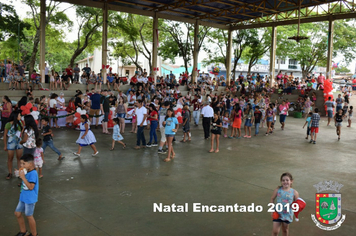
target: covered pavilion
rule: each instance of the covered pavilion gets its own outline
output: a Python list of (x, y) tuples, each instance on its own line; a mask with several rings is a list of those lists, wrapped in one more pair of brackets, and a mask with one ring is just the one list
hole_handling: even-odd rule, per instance
[[(104, 21), (103, 25), (102, 48), (102, 64), (107, 65), (107, 22), (108, 10), (118, 11), (149, 16), (153, 18), (152, 61), (152, 67), (156, 69), (158, 50), (157, 46), (158, 38), (158, 18), (191, 23), (195, 25), (193, 61), (193, 68), (197, 68), (198, 58), (198, 43), (199, 25), (208, 26), (228, 30), (227, 71), (231, 71), (232, 41), (232, 31), (251, 28), (272, 27), (272, 43), (270, 51), (270, 76), (274, 79), (275, 69), (276, 39), (277, 27), (279, 25), (294, 24), (312, 22), (325, 21), (329, 21), (327, 71), (326, 75), (329, 79), (332, 65), (333, 37), (333, 25), (334, 20), (343, 19), (356, 18), (356, 4), (355, 0), (270, 0), (228, 0), (226, 1), (216, 0), (110, 0), (57, 0), (57, 1), (103, 9), (103, 15)], [(45, 43), (45, 24), (46, 4), (46, 0), (40, 0), (41, 4), (40, 66), (41, 76), (44, 83)], [(102, 69), (103, 77), (106, 81), (106, 69)], [(193, 70), (193, 80), (196, 76), (197, 71)], [(231, 76), (228, 72), (227, 77), (227, 82), (229, 82)]]

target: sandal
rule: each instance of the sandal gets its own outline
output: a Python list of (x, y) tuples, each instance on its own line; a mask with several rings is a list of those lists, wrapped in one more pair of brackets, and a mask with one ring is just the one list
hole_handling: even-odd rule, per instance
[(183, 139), (184, 140), (179, 141), (185, 143), (187, 141)]
[(58, 160), (60, 161), (64, 159), (66, 157), (63, 156), (61, 157), (59, 157)]
[(167, 158), (162, 161), (167, 162), (171, 161), (172, 160)]
[(12, 177), (12, 173), (9, 173), (6, 178), (6, 180), (10, 180)]
[(26, 236), (27, 234), (27, 229), (25, 233), (20, 232), (15, 236)]
[(114, 149), (115, 148), (111, 148), (110, 151), (113, 151)]
[(126, 147), (126, 144), (124, 144), (123, 149), (127, 148)]

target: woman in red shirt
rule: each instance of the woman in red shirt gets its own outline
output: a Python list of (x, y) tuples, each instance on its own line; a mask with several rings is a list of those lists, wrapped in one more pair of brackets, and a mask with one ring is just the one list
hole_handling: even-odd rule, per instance
[[(158, 126), (158, 112), (154, 104), (150, 104), (149, 107), (149, 114), (148, 119), (150, 122), (150, 139), (147, 145), (146, 146), (148, 147), (155, 146), (159, 145), (157, 143), (157, 137), (156, 130)], [(152, 143), (153, 139), (154, 138), (155, 143)]]

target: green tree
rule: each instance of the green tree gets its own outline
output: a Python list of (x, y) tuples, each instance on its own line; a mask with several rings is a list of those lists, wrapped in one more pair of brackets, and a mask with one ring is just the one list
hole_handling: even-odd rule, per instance
[[(327, 62), (328, 22), (318, 22), (314, 23), (300, 24), (301, 35), (308, 35), (310, 39), (302, 40), (298, 43), (292, 40), (289, 40), (288, 37), (297, 35), (297, 25), (279, 26), (277, 32), (278, 36), (277, 45), (277, 55), (281, 58), (288, 56), (290, 58), (295, 59), (300, 63), (303, 77), (304, 78), (307, 74), (312, 72), (316, 66), (326, 66)], [(339, 20), (334, 22), (333, 56), (342, 56), (347, 63), (353, 60), (356, 50), (356, 33), (354, 29), (355, 24), (355, 20)]]
[(258, 60), (260, 60), (269, 50), (271, 46), (271, 32), (269, 28), (264, 28), (260, 29), (252, 29), (248, 30), (249, 34), (248, 36), (249, 38), (249, 43), (245, 49), (242, 54), (242, 60), (244, 60), (248, 65), (248, 73), (250, 73), (252, 67), (257, 64)]
[[(38, 48), (40, 40), (40, 0), (22, 0), (22, 2), (26, 4), (30, 7), (31, 11), (29, 14), (33, 23), (34, 34), (32, 38), (31, 55), (29, 61), (29, 70), (32, 71), (35, 65), (38, 52)], [(46, 20), (45, 18), (46, 26), (46, 30), (49, 24), (53, 27), (58, 27), (67, 25), (67, 27), (72, 27), (72, 22), (68, 18), (66, 14), (64, 13), (67, 9), (60, 11), (58, 7), (60, 3), (53, 0), (49, 0), (51, 1), (46, 1)]]
[(100, 46), (102, 39), (102, 35), (99, 29), (102, 25), (103, 21), (102, 16), (102, 9), (82, 6), (75, 6), (76, 10), (76, 19), (79, 26), (77, 34), (77, 38), (72, 44), (73, 52), (71, 56), (69, 64), (73, 67), (76, 59), (87, 47), (91, 47), (92, 50), (96, 46)]
[[(194, 49), (194, 25), (189, 23), (181, 23), (170, 21), (165, 21), (165, 24), (161, 24), (160, 44), (159, 51), (159, 55), (163, 57), (164, 60), (169, 59), (174, 63), (175, 61), (175, 57), (182, 57), (184, 62), (184, 66), (187, 72), (191, 61)], [(211, 28), (206, 26), (199, 26), (198, 43), (198, 56), (201, 49), (207, 50), (207, 46), (203, 44), (206, 37)]]
[(352, 72), (345, 66), (341, 65), (339, 66), (335, 69), (335, 73), (338, 74), (343, 73), (347, 73)]
[[(139, 54), (143, 55), (149, 62), (149, 68), (152, 72), (152, 44), (151, 44), (153, 36), (152, 33), (153, 32), (152, 28), (153, 20), (149, 17), (138, 15), (123, 13), (114, 15), (115, 16), (111, 17), (110, 28), (110, 32), (111, 44), (114, 48), (114, 52), (113, 55), (117, 57), (121, 57), (121, 62), (125, 64), (126, 63), (134, 64), (137, 68), (142, 69), (142, 66), (139, 61)], [(124, 59), (128, 58), (129, 60)]]
[[(207, 50), (208, 54), (208, 58), (203, 59), (203, 64), (206, 65), (213, 64), (217, 64), (221, 63), (225, 65), (225, 68), (227, 68), (227, 59), (226, 55), (228, 48), (228, 35), (226, 31), (220, 29), (210, 30), (207, 36), (208, 40), (208, 43), (214, 45)], [(233, 78), (237, 77), (236, 76), (236, 68), (242, 56), (243, 51), (250, 46), (253, 41), (253, 36), (252, 38), (250, 34), (250, 30), (238, 30), (232, 32), (232, 63), (231, 71), (233, 74)]]

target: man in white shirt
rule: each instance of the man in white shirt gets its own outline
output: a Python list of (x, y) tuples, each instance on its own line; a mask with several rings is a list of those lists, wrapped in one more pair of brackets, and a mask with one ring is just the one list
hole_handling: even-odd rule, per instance
[(203, 123), (204, 134), (204, 138), (207, 139), (210, 137), (210, 129), (211, 121), (213, 117), (214, 113), (213, 109), (210, 105), (209, 102), (205, 102), (204, 105), (204, 106), (201, 111), (201, 115), (203, 116)]
[(142, 147), (145, 148), (146, 146), (146, 142), (144, 134), (145, 127), (147, 126), (147, 110), (143, 105), (142, 100), (137, 100), (136, 103), (137, 108), (136, 109), (137, 128), (137, 143), (135, 149), (140, 149), (140, 144), (142, 140)]
[(48, 69), (46, 62), (45, 64), (45, 83), (49, 83), (50, 82), (49, 79), (49, 67)]

